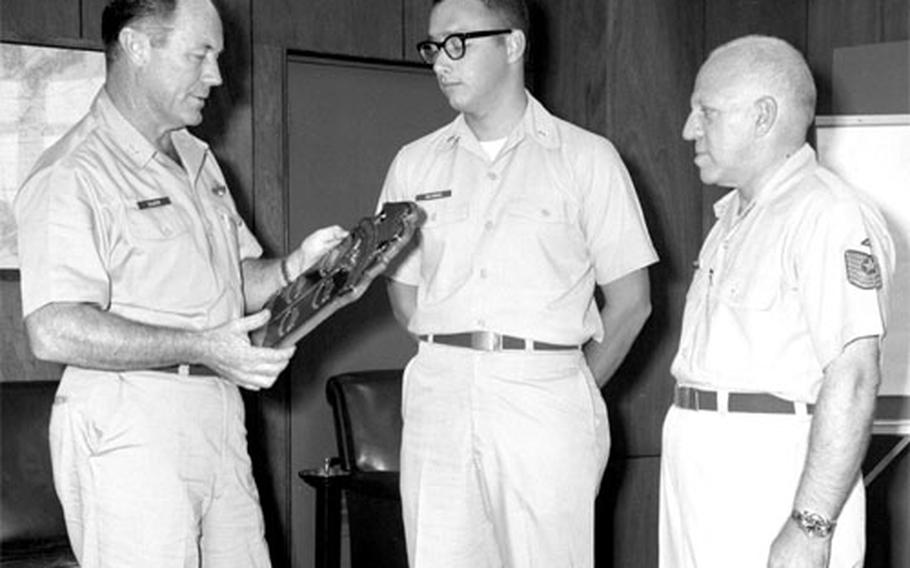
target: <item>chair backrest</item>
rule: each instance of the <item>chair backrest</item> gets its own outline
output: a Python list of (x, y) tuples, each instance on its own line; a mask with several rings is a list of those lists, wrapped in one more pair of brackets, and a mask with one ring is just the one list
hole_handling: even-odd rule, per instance
[(0, 549), (13, 542), (48, 540), (67, 536), (62, 512), (53, 484), (48, 435), (49, 418), (58, 382), (54, 381), (31, 381), (27, 382), (0, 382), (0, 464), (2, 468), (2, 485), (0, 489)]
[(331, 377), (326, 384), (327, 398), (333, 409), (337, 444), (343, 467), (350, 471), (399, 471), (399, 456), (402, 429), (401, 402), (402, 370), (372, 370), (347, 373)]

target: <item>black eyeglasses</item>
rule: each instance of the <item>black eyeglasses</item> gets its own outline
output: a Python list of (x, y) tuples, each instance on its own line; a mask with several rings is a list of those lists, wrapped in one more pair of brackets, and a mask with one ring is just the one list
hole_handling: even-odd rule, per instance
[(440, 51), (444, 51), (451, 60), (457, 60), (464, 57), (466, 49), (466, 40), (476, 38), (507, 34), (513, 31), (510, 29), (497, 29), (460, 33), (454, 33), (447, 36), (440, 42), (429, 40), (419, 42), (416, 47), (422, 59), (429, 64), (434, 64), (439, 55)]

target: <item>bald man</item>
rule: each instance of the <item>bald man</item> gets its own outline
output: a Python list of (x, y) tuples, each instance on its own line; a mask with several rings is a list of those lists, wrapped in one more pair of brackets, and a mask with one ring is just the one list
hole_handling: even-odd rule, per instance
[(886, 294), (894, 263), (893, 246), (880, 214), (867, 200), (818, 163), (805, 135), (814, 118), (815, 86), (804, 57), (788, 43), (773, 37), (749, 36), (732, 41), (713, 51), (698, 73), (682, 137), (694, 143), (695, 162), (703, 182), (734, 189), (715, 204), (717, 219), (700, 252), (686, 303), (679, 350), (672, 365), (676, 395), (664, 423), (660, 510), (660, 564), (662, 568), (859, 567), (864, 558), (864, 498), (860, 468), (869, 438), (879, 379), (879, 351), (885, 331)]

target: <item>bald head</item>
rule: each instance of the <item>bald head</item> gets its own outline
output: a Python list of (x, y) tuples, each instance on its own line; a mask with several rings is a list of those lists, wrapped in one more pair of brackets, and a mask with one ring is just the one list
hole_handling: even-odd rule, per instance
[(764, 96), (772, 97), (777, 103), (781, 134), (795, 142), (804, 140), (807, 130), (814, 120), (816, 99), (816, 89), (811, 72), (802, 54), (786, 41), (770, 36), (751, 35), (736, 39), (720, 46), (712, 52), (702, 68), (702, 72), (723, 74), (738, 89), (758, 98)]

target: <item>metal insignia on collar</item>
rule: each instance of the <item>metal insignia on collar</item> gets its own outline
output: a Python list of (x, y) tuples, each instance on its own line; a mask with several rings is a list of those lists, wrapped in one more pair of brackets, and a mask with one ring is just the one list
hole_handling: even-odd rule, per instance
[(227, 191), (227, 189), (225, 185), (217, 185), (213, 187), (212, 186), (212, 191), (216, 196), (220, 197), (225, 195)]
[(857, 250), (848, 250), (844, 252), (845, 259), (846, 273), (848, 281), (855, 286), (861, 289), (880, 289), (882, 286), (882, 279), (881, 274), (877, 260), (873, 255)]

